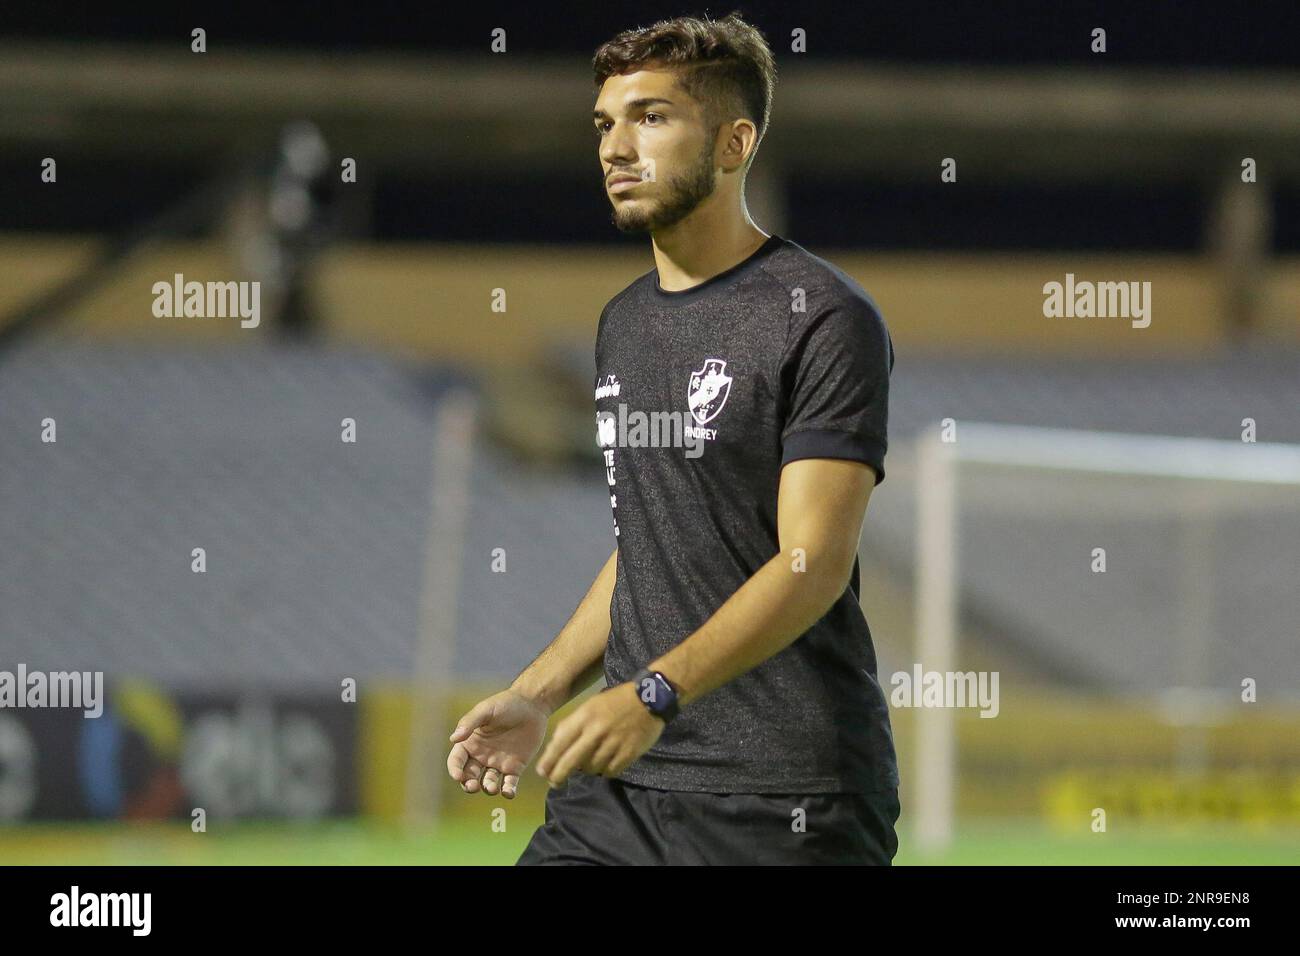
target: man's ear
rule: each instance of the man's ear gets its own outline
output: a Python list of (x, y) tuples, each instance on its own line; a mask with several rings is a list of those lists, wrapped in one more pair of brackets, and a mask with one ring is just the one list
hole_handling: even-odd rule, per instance
[(721, 164), (726, 171), (730, 172), (742, 168), (755, 148), (757, 136), (756, 125), (750, 120), (742, 118), (723, 124), (725, 141), (721, 158)]

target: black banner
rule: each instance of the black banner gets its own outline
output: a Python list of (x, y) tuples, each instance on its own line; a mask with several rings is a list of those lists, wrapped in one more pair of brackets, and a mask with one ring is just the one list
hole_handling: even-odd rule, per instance
[[(634, 932), (640, 916), (661, 931), (670, 922), (678, 936), (688, 906), (692, 935), (709, 933), (710, 923), (734, 937), (775, 924), (861, 933), (865, 949), (883, 943), (931, 952), (933, 944), (966, 942), (976, 952), (1007, 941), (1057, 944), (1102, 936), (1181, 945), (1194, 938), (1230, 946), (1261, 931), (1278, 933), (1289, 925), (1290, 872), (1244, 868), (898, 868), (817, 877), (764, 875), (765, 920), (745, 904), (746, 877), (739, 873), (725, 898), (690, 874), (656, 875), (641, 903), (631, 894), (618, 903), (620, 934)], [(446, 928), (445, 945), (487, 916), (499, 921), (494, 927), (569, 937), (607, 927), (609, 878), (572, 877), (565, 886), (525, 870), (484, 874), (473, 869), (347, 868), (38, 868), (0, 870), (6, 940), (76, 935), (78, 943), (149, 937), (180, 943), (291, 941), (297, 946), (318, 941), (332, 945)], [(707, 899), (709, 919), (698, 906)]]

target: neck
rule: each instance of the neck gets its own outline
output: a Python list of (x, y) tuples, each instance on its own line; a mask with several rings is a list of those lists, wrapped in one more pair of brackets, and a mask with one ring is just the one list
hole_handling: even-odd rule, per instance
[(699, 284), (723, 272), (752, 255), (770, 237), (757, 227), (749, 216), (742, 195), (728, 197), (715, 194), (675, 225), (652, 234), (652, 244), (660, 286), (665, 291), (681, 291)]

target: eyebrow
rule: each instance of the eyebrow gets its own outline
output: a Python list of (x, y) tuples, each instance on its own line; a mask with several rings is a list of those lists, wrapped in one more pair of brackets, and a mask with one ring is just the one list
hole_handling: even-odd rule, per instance
[[(624, 107), (631, 109), (644, 108), (649, 106), (663, 104), (670, 105), (674, 105), (672, 100), (656, 97), (647, 97), (629, 101)], [(593, 119), (602, 119), (609, 118), (609, 114), (600, 109), (593, 110)]]

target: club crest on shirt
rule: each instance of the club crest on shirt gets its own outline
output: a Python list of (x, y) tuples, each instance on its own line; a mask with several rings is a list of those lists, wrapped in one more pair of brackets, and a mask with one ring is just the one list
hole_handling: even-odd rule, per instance
[(726, 361), (718, 359), (707, 359), (701, 368), (691, 374), (687, 397), (688, 407), (697, 424), (703, 425), (715, 418), (725, 405), (733, 379), (725, 373)]

